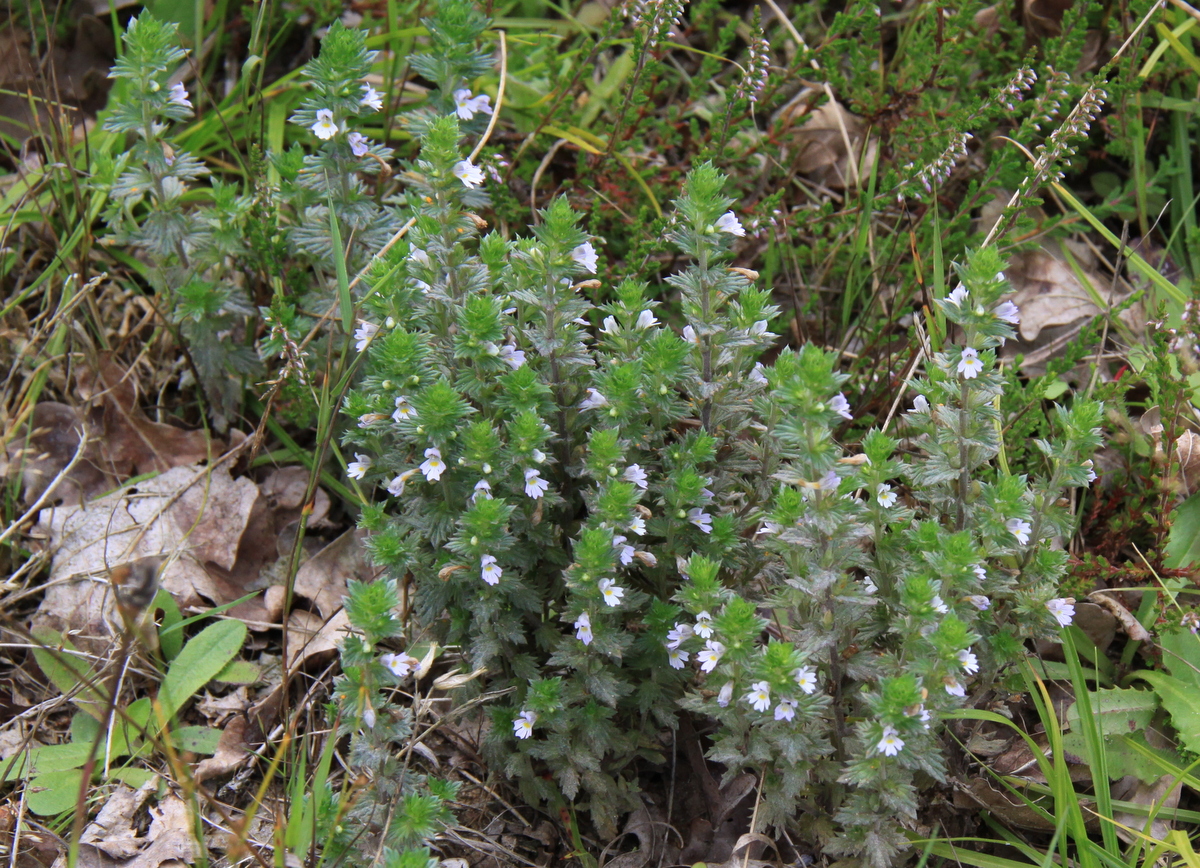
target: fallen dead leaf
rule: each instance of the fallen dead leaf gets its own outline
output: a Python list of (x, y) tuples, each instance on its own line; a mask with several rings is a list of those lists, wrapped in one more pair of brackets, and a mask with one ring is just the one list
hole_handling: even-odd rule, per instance
[(354, 529), (344, 533), (299, 567), (294, 584), (295, 593), (311, 601), (321, 615), (327, 618), (341, 608), (349, 580), (368, 581), (377, 573), (362, 543), (366, 535), (366, 530)]
[(90, 844), (114, 859), (127, 859), (137, 854), (147, 843), (146, 839), (138, 835), (134, 825), (134, 817), (154, 792), (158, 782), (155, 778), (136, 790), (123, 785), (119, 786), (98, 813), (94, 821), (86, 827), (80, 839), (82, 843)]
[[(21, 473), (24, 503), (31, 504), (44, 494), (61, 471), (69, 465), (79, 449), (85, 424), (72, 407), (58, 402), (42, 402), (35, 406), (31, 415), (28, 437), (23, 440), (14, 440), (7, 449), (5, 474)], [(106, 475), (97, 464), (99, 453), (98, 432), (89, 430), (89, 441), (81, 458), (47, 495), (47, 503), (75, 505), (112, 488), (116, 481)]]
[(250, 756), (251, 747), (245, 741), (248, 724), (247, 717), (239, 715), (230, 720), (221, 733), (214, 755), (201, 761), (194, 772), (194, 778), (198, 782), (232, 773)]
[[(869, 175), (877, 157), (878, 141), (875, 137), (867, 139), (865, 121), (845, 109), (839, 102), (829, 100), (824, 91), (806, 87), (775, 115), (775, 136), (789, 142), (786, 155), (797, 172), (809, 176), (814, 182), (831, 189), (844, 189), (852, 184), (855, 170), (864, 176)], [(823, 99), (824, 103), (814, 109), (812, 105)], [(855, 167), (851, 168), (850, 159), (856, 160)]]

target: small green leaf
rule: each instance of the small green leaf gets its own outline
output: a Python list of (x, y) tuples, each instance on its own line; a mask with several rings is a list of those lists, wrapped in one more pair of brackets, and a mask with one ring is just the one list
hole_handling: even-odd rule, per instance
[(1200, 693), (1197, 693), (1193, 684), (1162, 672), (1140, 671), (1133, 674), (1150, 683), (1156, 690), (1164, 707), (1170, 714), (1182, 746), (1193, 753), (1200, 752)]
[(247, 628), (243, 622), (231, 620), (223, 620), (210, 625), (186, 644), (169, 668), (160, 689), (159, 700), (167, 718), (173, 717), (184, 704), (219, 673), (238, 654), (245, 639)]
[[(46, 677), (64, 695), (72, 693), (83, 682), (97, 683), (94, 671), (84, 658), (74, 655), (75, 647), (55, 630), (43, 627), (33, 630), (34, 639), (48, 647), (34, 647), (33, 654), (36, 662)], [(79, 708), (98, 720), (103, 720), (106, 710), (106, 699), (101, 693), (90, 687), (86, 687), (76, 693), (73, 699)]]
[(182, 621), (182, 614), (170, 593), (160, 587), (150, 609), (162, 611), (162, 617), (159, 629), (159, 639), (160, 647), (164, 660), (169, 662), (175, 659), (183, 648), (183, 634), (180, 629), (170, 629)]
[(177, 750), (188, 751), (199, 754), (211, 754), (215, 753), (221, 732), (219, 729), (206, 726), (187, 726), (172, 731), (171, 735), (173, 743)]
[(31, 774), (43, 774), (56, 771), (79, 768), (87, 762), (92, 747), (92, 743), (70, 743), (30, 749), (0, 762), (0, 781), (8, 781), (20, 779)]
[(222, 683), (241, 684), (252, 684), (259, 680), (261, 673), (260, 667), (248, 661), (235, 659), (231, 661), (212, 679)]
[(39, 815), (48, 816), (61, 814), (74, 808), (79, 796), (82, 771), (78, 769), (51, 771), (37, 776), (28, 783), (26, 791), (26, 802), (30, 810)]
[(1164, 566), (1170, 569), (1183, 569), (1200, 560), (1200, 492), (1193, 495), (1176, 507), (1171, 517), (1171, 525), (1165, 550)]
[(1194, 688), (1200, 688), (1200, 637), (1186, 630), (1181, 630), (1174, 633), (1161, 636), (1159, 643), (1163, 651), (1163, 665), (1170, 674)]

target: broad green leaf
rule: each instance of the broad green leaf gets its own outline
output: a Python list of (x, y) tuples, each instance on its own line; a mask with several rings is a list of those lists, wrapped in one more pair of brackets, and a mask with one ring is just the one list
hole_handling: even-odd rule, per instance
[(1149, 683), (1156, 689), (1164, 708), (1168, 711), (1183, 747), (1194, 753), (1200, 752), (1200, 693), (1193, 684), (1162, 672), (1148, 671), (1140, 671), (1133, 674)]
[[(1149, 723), (1158, 707), (1158, 699), (1153, 691), (1115, 688), (1088, 691), (1093, 713), (1104, 736), (1125, 735), (1143, 730)], [(1072, 730), (1078, 730), (1080, 721), (1077, 703), (1072, 703), (1066, 715)]]
[(216, 749), (222, 730), (206, 726), (186, 726), (172, 731), (171, 736), (176, 749), (199, 754), (213, 754)]
[(30, 749), (0, 762), (0, 781), (8, 781), (20, 779), (29, 775), (79, 768), (87, 762), (92, 747), (92, 743), (69, 743)]
[(164, 661), (170, 662), (175, 659), (183, 648), (183, 634), (181, 630), (170, 628), (182, 621), (182, 614), (170, 593), (160, 588), (151, 606), (151, 610), (162, 610), (161, 623), (159, 629), (159, 642)]
[(260, 667), (251, 662), (235, 659), (229, 663), (212, 679), (222, 683), (243, 684), (252, 684), (259, 680), (261, 673)]
[(44, 816), (59, 815), (75, 808), (79, 795), (82, 771), (76, 768), (49, 772), (37, 776), (27, 783), (26, 798), (29, 809), (35, 813)]
[(245, 639), (247, 628), (243, 622), (232, 620), (224, 620), (211, 624), (186, 644), (170, 666), (160, 688), (159, 699), (165, 716), (169, 719), (175, 715), (183, 705), (218, 674), (238, 654)]
[(131, 788), (138, 789), (156, 776), (156, 772), (148, 769), (131, 767), (131, 768), (114, 769), (111, 773), (110, 777), (112, 780), (121, 781)]
[(1181, 630), (1171, 634), (1163, 635), (1158, 642), (1163, 650), (1163, 665), (1170, 674), (1195, 688), (1200, 688), (1200, 637), (1186, 630)]
[[(34, 638), (48, 648), (34, 647), (33, 654), (36, 662), (46, 677), (64, 695), (72, 693), (83, 682), (98, 683), (95, 671), (85, 659), (75, 655), (75, 646), (53, 629), (44, 627), (33, 630)], [(106, 699), (104, 695), (91, 687), (85, 687), (77, 692), (73, 700), (78, 707), (97, 720), (102, 720), (106, 712)]]
[(1200, 492), (1193, 495), (1176, 507), (1171, 517), (1171, 525), (1165, 550), (1164, 566), (1170, 569), (1185, 569), (1195, 562), (1200, 561)]

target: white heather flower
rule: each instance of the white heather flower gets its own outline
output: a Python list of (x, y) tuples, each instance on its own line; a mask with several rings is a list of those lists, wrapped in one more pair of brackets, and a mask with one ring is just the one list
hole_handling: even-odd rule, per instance
[(595, 409), (609, 405), (608, 399), (595, 389), (589, 388), (586, 391), (586, 397), (578, 406), (580, 410)]
[(685, 340), (695, 345), (699, 345), (700, 341), (698, 336), (694, 329), (691, 325), (688, 325), (683, 328), (682, 335)]
[(947, 301), (960, 307), (966, 306), (968, 294), (964, 285), (960, 282), (956, 287), (947, 297)]
[(389, 654), (381, 655), (380, 663), (386, 667), (396, 678), (402, 679), (414, 672), (419, 661), (407, 654)]
[(403, 495), (407, 481), (418, 471), (415, 469), (411, 469), (393, 478), (387, 486), (388, 493), (395, 497), (399, 497)]
[(629, 527), (630, 532), (640, 536), (646, 534), (646, 528), (645, 521), (639, 514), (630, 520)]
[(967, 674), (976, 674), (979, 670), (979, 666), (977, 656), (969, 648), (958, 651), (956, 655), (958, 660)]
[(548, 481), (542, 479), (538, 470), (534, 468), (529, 468), (524, 471), (524, 476), (525, 482), (524, 491), (529, 498), (537, 499), (541, 497), (548, 491), (549, 487)]
[(349, 463), (347, 467), (347, 476), (352, 479), (363, 479), (366, 473), (371, 468), (371, 462), (369, 456), (355, 453), (355, 461)]
[(499, 354), (499, 358), (510, 366), (514, 370), (519, 368), (526, 362), (526, 356), (525, 352), (516, 348), (515, 344), (506, 344), (500, 348)]
[(703, 611), (696, 615), (696, 623), (694, 629), (695, 634), (702, 638), (707, 639), (713, 635), (712, 617), (708, 611)]
[(685, 641), (694, 635), (692, 627), (688, 624), (677, 622), (667, 635), (666, 648), (671, 649), (678, 648)]
[(940, 614), (947, 614), (949, 610), (947, 606), (939, 595), (934, 595), (930, 604), (934, 611)]
[(965, 697), (965, 687), (960, 683), (956, 677), (947, 675), (943, 677), (943, 682), (944, 688), (948, 695), (959, 697)]
[(882, 731), (882, 735), (881, 739), (877, 745), (877, 750), (886, 756), (891, 757), (896, 756), (903, 748), (905, 743), (899, 736), (898, 732), (890, 725), (885, 725)]
[(1094, 462), (1090, 459), (1084, 461), (1082, 465), (1087, 471), (1087, 476), (1086, 478), (1089, 483), (1095, 481), (1097, 477), (1096, 473), (1094, 471)]
[(805, 694), (812, 694), (816, 691), (818, 684), (815, 670), (811, 667), (805, 666), (794, 670), (792, 674), (797, 684)]
[(885, 483), (882, 483), (877, 486), (877, 498), (878, 502), (882, 507), (887, 508), (894, 506), (897, 501), (897, 496), (890, 485)]
[(745, 237), (745, 231), (742, 225), (736, 216), (733, 211), (727, 211), (715, 221), (714, 228), (718, 231), (733, 235), (739, 237)]
[(363, 157), (367, 155), (369, 148), (369, 140), (361, 134), (355, 131), (348, 134), (347, 141), (354, 156)]
[(476, 502), (478, 498), (482, 497), (485, 499), (492, 499), (491, 490), (491, 485), (485, 478), (475, 484), (471, 499), (472, 503)]
[(489, 554), (485, 554), (480, 559), (481, 577), (488, 585), (494, 586), (498, 584), (503, 573), (502, 569), (497, 563), (495, 557)]
[(981, 595), (969, 595), (963, 598), (968, 603), (981, 611), (987, 611), (991, 605), (991, 601), (987, 596)]
[[(648, 489), (648, 478), (646, 472), (637, 464), (631, 464), (623, 471), (623, 478), (628, 482), (635, 484), (639, 489), (644, 490)], [(644, 529), (638, 532), (639, 534), (644, 533)]]
[(712, 528), (712, 519), (711, 515), (703, 511), (698, 507), (687, 510), (688, 521), (697, 527), (703, 532), (707, 534), (711, 534)]
[(576, 638), (586, 646), (591, 644), (593, 637), (589, 613), (583, 611), (575, 621), (573, 625), (576, 631)]
[(1019, 544), (1024, 545), (1028, 544), (1030, 539), (1031, 523), (1017, 518), (1013, 518), (1006, 521), (1005, 527), (1015, 536)]
[(392, 416), (393, 420), (397, 423), (413, 418), (417, 417), (417, 412), (409, 402), (408, 398), (402, 395), (395, 398), (395, 410)]
[(611, 579), (601, 579), (598, 584), (598, 588), (602, 595), (605, 604), (611, 607), (618, 606), (625, 592), (623, 588), (617, 586), (615, 582)]
[(598, 255), (591, 242), (585, 242), (572, 250), (570, 254), (571, 258), (577, 263), (582, 266), (587, 273), (595, 274), (598, 266)]
[(750, 692), (746, 693), (745, 700), (757, 711), (762, 712), (767, 710), (770, 705), (770, 694), (769, 683), (765, 681), (760, 681), (752, 684)]
[(364, 94), (360, 101), (360, 104), (368, 107), (375, 111), (381, 111), (383, 107), (382, 98), (382, 94), (378, 92), (369, 84), (363, 84), (362, 88)]
[(877, 593), (878, 588), (874, 580), (869, 575), (864, 577), (862, 581), (863, 589), (867, 594), (873, 595)]
[(918, 395), (914, 400), (913, 405), (912, 412), (919, 413), (928, 413), (930, 410), (930, 406), (926, 397), (922, 395)]
[(439, 449), (434, 446), (425, 450), (424, 454), (426, 459), (419, 467), (419, 469), (429, 482), (437, 482), (446, 468)]
[(621, 332), (617, 321), (615, 317), (610, 315), (604, 318), (601, 331), (603, 333), (615, 336)]
[(616, 535), (613, 539), (613, 545), (618, 551), (618, 557), (621, 564), (626, 566), (633, 562), (635, 550), (633, 546), (626, 544), (626, 537), (622, 535)]
[(1011, 301), (1005, 301), (995, 308), (994, 313), (1000, 320), (1015, 325), (1020, 323), (1020, 312), (1018, 307)]
[(1073, 622), (1073, 618), (1075, 613), (1074, 598), (1054, 598), (1044, 605), (1056, 619), (1061, 627), (1069, 626)]
[(522, 711), (513, 722), (513, 730), (517, 738), (524, 739), (530, 738), (533, 732), (533, 727), (538, 718), (537, 712), (529, 711)]
[(753, 369), (749, 372), (748, 379), (752, 382), (759, 383), (764, 385), (768, 384), (768, 380), (765, 374), (765, 366), (760, 362), (756, 362)]
[(668, 658), (670, 666), (675, 669), (683, 669), (691, 654), (685, 650), (678, 648), (668, 649)]
[(180, 82), (173, 84), (170, 90), (169, 102), (178, 105), (189, 108), (194, 107), (190, 101), (185, 86)]
[(358, 326), (354, 334), (356, 345), (356, 351), (360, 353), (364, 351), (374, 337), (379, 331), (379, 326), (372, 323), (363, 321)]
[(456, 163), (452, 170), (452, 174), (456, 177), (468, 188), (474, 188), (480, 186), (484, 180), (483, 171), (468, 160), (464, 160)]
[(782, 699), (776, 707), (774, 713), (774, 720), (792, 721), (794, 719), (798, 701), (793, 699)]
[(725, 646), (721, 643), (715, 640), (710, 639), (706, 641), (705, 648), (697, 654), (697, 658), (701, 663), (701, 670), (705, 672), (712, 672), (716, 667), (725, 650)]
[(645, 330), (660, 324), (652, 311), (647, 309), (640, 312), (634, 327), (640, 330)]
[(848, 401), (842, 393), (839, 393), (830, 400), (830, 409), (847, 420), (852, 420), (853, 418)]
[(316, 114), (316, 120), (311, 129), (317, 137), (323, 140), (328, 140), (338, 133), (338, 126), (334, 123), (332, 111), (328, 109), (319, 109)]
[(466, 89), (455, 90), (453, 96), (457, 116), (463, 120), (471, 120), (476, 113), (491, 115), (490, 97), (484, 93), (472, 98), (470, 91)]
[(718, 696), (718, 705), (723, 708), (728, 706), (732, 698), (734, 683), (729, 680), (721, 689)]
[(978, 357), (978, 353), (974, 348), (967, 347), (962, 350), (961, 358), (956, 369), (965, 379), (971, 379), (977, 377), (983, 368), (983, 363)]

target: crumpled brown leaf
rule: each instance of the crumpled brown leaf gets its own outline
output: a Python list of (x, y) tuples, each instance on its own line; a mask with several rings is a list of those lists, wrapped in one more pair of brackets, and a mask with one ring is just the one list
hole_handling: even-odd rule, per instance
[(222, 730), (214, 755), (199, 762), (194, 773), (194, 779), (198, 782), (232, 773), (250, 756), (250, 746), (245, 742), (248, 724), (246, 716), (239, 715), (233, 718)]
[(843, 189), (853, 185), (856, 171), (862, 175), (869, 175), (878, 153), (878, 140), (874, 136), (867, 141), (865, 121), (845, 109), (840, 102), (828, 99), (814, 110), (811, 105), (828, 95), (824, 91), (807, 87), (775, 115), (776, 136), (789, 143), (787, 147), (788, 157), (797, 172), (809, 176), (814, 182), (831, 189)]
[[(142, 849), (129, 857), (114, 857), (101, 848), (98, 843), (81, 844), (77, 866), (81, 868), (162, 868), (169, 865), (173, 868), (194, 864), (195, 850), (191, 834), (191, 821), (187, 805), (175, 794), (168, 794), (158, 805), (150, 807), (151, 824), (145, 836), (132, 840), (141, 842)], [(67, 859), (63, 856), (55, 862), (54, 868), (65, 868)], [(121, 841), (122, 848), (132, 842)]]

